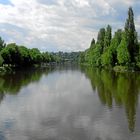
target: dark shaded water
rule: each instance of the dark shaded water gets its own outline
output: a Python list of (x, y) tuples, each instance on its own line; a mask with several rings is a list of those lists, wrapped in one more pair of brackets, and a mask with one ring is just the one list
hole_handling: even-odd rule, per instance
[(42, 70), (29, 70), (16, 72), (15, 74), (0, 76), (0, 140), (140, 140), (140, 99), (139, 95), (140, 91), (140, 73), (128, 73), (122, 74), (110, 72), (103, 70), (95, 70), (86, 68), (66, 67), (57, 67), (57, 68)]

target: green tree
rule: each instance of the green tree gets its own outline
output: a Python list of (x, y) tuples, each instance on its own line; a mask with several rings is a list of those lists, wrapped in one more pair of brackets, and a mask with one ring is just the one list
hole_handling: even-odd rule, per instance
[(0, 36), (0, 51), (7, 46), (6, 45), (6, 44), (2, 38)]
[(8, 46), (4, 48), (1, 52), (1, 54), (4, 60), (4, 63), (8, 64), (17, 65), (18, 65), (20, 59), (19, 54), (18, 47), (15, 43), (11, 43), (7, 45)]
[(126, 35), (124, 32), (122, 35), (122, 39), (120, 44), (117, 49), (117, 55), (118, 63), (123, 66), (127, 66), (130, 62), (130, 56), (127, 46)]
[(12, 65), (18, 65), (20, 60), (19, 52), (18, 47), (15, 43), (12, 43), (8, 44), (6, 48), (10, 49), (9, 50), (11, 62)]
[(114, 36), (116, 39), (117, 47), (119, 45), (122, 39), (122, 29), (118, 29), (115, 33), (115, 36)]
[(85, 51), (85, 57), (84, 55), (85, 59), (85, 62), (89, 64), (90, 64), (91, 58), (91, 51), (92, 53), (91, 48), (90, 48), (86, 50)]
[(85, 52), (80, 52), (79, 61), (81, 63), (85, 63)]
[(106, 29), (104, 40), (104, 50), (108, 47), (109, 47), (111, 42), (112, 36), (112, 29), (110, 25), (108, 25)]
[(96, 44), (93, 50), (92, 51), (91, 59), (92, 61), (92, 65), (95, 66), (101, 66), (101, 60), (102, 48), (100, 44)]
[(49, 53), (47, 52), (43, 53), (42, 52), (43, 62), (45, 62), (47, 63), (51, 61), (51, 58)]
[(129, 7), (128, 13), (128, 17), (125, 24), (125, 30), (127, 42), (127, 45), (130, 55), (131, 62), (135, 62), (137, 60), (135, 60), (138, 53), (138, 44), (137, 33), (135, 29), (134, 16), (133, 10), (132, 7)]
[(104, 44), (105, 32), (105, 28), (101, 28), (98, 34), (97, 40), (97, 44), (99, 44), (102, 48), (101, 53), (102, 53), (104, 48)]
[(94, 58), (94, 51), (96, 48), (95, 39), (93, 38), (91, 43), (90, 48), (85, 51), (85, 62), (91, 65), (94, 63), (92, 62)]
[(27, 48), (23, 46), (19, 46), (18, 48), (19, 54), (19, 65), (22, 66), (29, 66), (31, 63), (31, 59), (29, 51), (29, 49), (27, 49)]
[(29, 52), (31, 59), (32, 64), (37, 64), (41, 63), (42, 59), (43, 59), (42, 56), (40, 52), (37, 48), (32, 48), (34, 49), (30, 49)]
[(6, 64), (11, 64), (11, 56), (8, 48), (7, 47), (5, 48), (1, 51), (1, 56), (3, 57), (4, 61), (3, 63)]
[(117, 49), (120, 43), (121, 43), (122, 35), (122, 30), (120, 29), (118, 29), (115, 33), (114, 37), (112, 38), (111, 43), (109, 49), (110, 51), (108, 52), (112, 54), (112, 65), (114, 66), (118, 63), (117, 58)]
[(111, 48), (110, 48), (106, 49), (106, 51), (102, 54), (101, 58), (101, 62), (102, 66), (112, 66), (113, 61), (113, 57)]

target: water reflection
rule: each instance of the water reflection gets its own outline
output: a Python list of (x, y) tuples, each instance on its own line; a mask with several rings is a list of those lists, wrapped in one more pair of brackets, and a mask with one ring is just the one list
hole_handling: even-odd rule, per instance
[(84, 70), (86, 74), (86, 76), (90, 79), (93, 90), (97, 90), (98, 95), (100, 100), (102, 103), (102, 104), (106, 105), (110, 108), (111, 108), (115, 105), (112, 104), (115, 103), (118, 107), (120, 106), (124, 106), (125, 108), (126, 113), (128, 121), (129, 126), (129, 130), (133, 132), (135, 128), (135, 124), (136, 118), (135, 119), (136, 114), (136, 110), (138, 102), (138, 96), (140, 88), (140, 77), (139, 73), (116, 73), (112, 71), (108, 71), (97, 69), (90, 69), (90, 68)]
[(130, 140), (139, 140), (140, 121), (139, 117), (140, 113), (138, 101), (138, 98), (140, 86), (140, 77), (138, 73), (128, 73), (122, 74), (96, 69), (96, 70), (87, 68), (81, 69), (70, 65), (66, 66), (58, 66), (54, 68), (47, 69), (20, 71), (13, 74), (0, 76), (0, 98), (1, 102), (0, 107), (0, 140), (50, 140)]
[(34, 82), (38, 82), (43, 74), (46, 74), (47, 75), (49, 71), (49, 69), (45, 70), (46, 69), (25, 69), (27, 70), (22, 71), (24, 70), (15, 71), (14, 73), (10, 74), (0, 75), (0, 101), (4, 99), (5, 94), (10, 94), (15, 95), (19, 93), (22, 87), (26, 87), (29, 84)]

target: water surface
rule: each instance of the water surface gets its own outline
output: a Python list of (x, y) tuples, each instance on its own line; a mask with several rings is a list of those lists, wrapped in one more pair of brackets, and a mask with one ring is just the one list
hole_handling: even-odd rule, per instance
[(139, 96), (140, 90), (140, 73), (128, 73), (122, 74), (97, 69), (81, 68), (69, 66), (55, 67), (57, 68), (38, 70), (32, 70), (18, 71), (13, 74), (0, 76), (0, 140), (140, 140), (140, 100)]

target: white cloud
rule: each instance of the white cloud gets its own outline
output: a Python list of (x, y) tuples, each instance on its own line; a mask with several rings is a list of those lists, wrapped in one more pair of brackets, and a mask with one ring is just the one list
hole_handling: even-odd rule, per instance
[[(99, 24), (104, 25), (108, 24), (108, 19), (104, 19), (104, 16), (112, 16), (116, 14), (116, 10), (114, 6), (118, 2), (113, 0), (106, 1), (108, 0), (70, 0), (72, 1), (66, 0), (58, 0), (54, 1), (54, 0), (49, 1), (41, 0), (30, 0), (26, 1), (22, 0), (11, 0), (12, 5), (4, 5), (0, 4), (1, 13), (0, 18), (0, 24), (4, 24), (7, 23), (21, 28), (27, 31), (24, 37), (22, 33), (15, 29), (13, 35), (16, 34), (14, 37), (10, 35), (5, 26), (5, 31), (7, 32), (1, 31), (9, 37), (6, 41), (12, 40), (19, 43), (26, 45), (29, 47), (38, 47), (35, 44), (39, 45), (40, 50), (44, 50), (46, 43), (46, 50), (50, 50), (54, 50), (51, 46), (48, 48), (49, 45), (52, 44), (57, 47), (56, 50), (73, 51), (83, 50), (88, 47), (93, 36), (96, 37), (99, 29), (95, 29)], [(120, 3), (127, 4), (132, 2), (131, 0), (129, 0)], [(91, 25), (94, 28), (86, 28)], [(44, 46), (40, 46), (43, 44)]]

